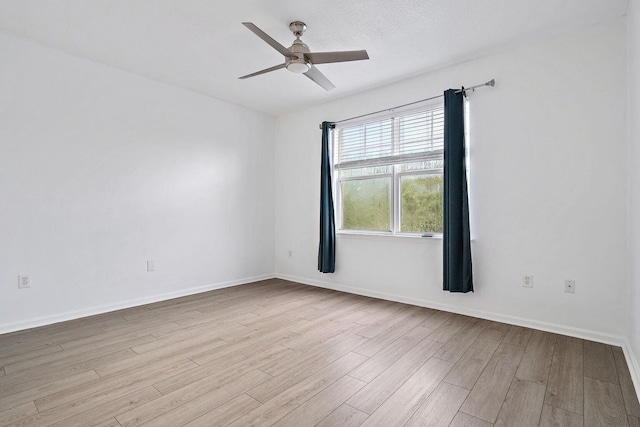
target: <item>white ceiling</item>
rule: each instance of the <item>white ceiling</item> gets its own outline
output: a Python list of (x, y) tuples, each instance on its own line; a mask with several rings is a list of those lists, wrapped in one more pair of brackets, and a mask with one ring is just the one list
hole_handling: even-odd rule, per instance
[[(79, 56), (272, 115), (320, 103), (494, 51), (528, 40), (543, 38), (610, 20), (626, 13), (628, 0), (271, 0), (51, 0), (0, 0), (0, 30), (26, 37)], [(328, 93), (305, 77), (282, 70), (244, 80), (237, 77), (283, 62), (283, 57), (242, 25), (243, 20), (252, 22), (288, 48), (294, 38), (288, 28), (289, 21), (303, 20), (308, 28), (303, 39), (313, 51), (367, 49), (371, 60), (317, 66), (337, 86)]]

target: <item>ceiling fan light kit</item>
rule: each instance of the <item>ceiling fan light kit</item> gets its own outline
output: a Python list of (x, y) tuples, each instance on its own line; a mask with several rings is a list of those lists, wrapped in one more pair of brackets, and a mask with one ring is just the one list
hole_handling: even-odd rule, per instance
[(240, 77), (240, 79), (245, 79), (269, 72), (284, 68), (294, 73), (303, 74), (326, 90), (330, 90), (335, 87), (313, 64), (344, 62), (369, 59), (366, 50), (352, 51), (322, 52), (311, 52), (306, 44), (300, 40), (307, 27), (302, 21), (294, 21), (289, 24), (289, 28), (296, 38), (290, 47), (286, 48), (268, 35), (263, 31), (252, 23), (248, 22), (242, 23), (251, 31), (282, 54), (285, 58), (284, 64), (278, 65), (247, 75)]
[(311, 66), (312, 65), (308, 62), (303, 60), (288, 60), (286, 66), (285, 66), (287, 70), (292, 72), (295, 73), (305, 73), (310, 70)]

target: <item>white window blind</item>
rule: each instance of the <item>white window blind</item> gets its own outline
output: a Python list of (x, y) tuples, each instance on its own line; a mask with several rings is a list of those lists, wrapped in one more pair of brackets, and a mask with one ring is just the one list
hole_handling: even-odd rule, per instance
[(363, 124), (342, 127), (335, 130), (338, 131), (335, 169), (343, 169), (388, 165), (437, 159), (443, 157), (444, 131), (444, 110), (442, 106), (429, 109)]

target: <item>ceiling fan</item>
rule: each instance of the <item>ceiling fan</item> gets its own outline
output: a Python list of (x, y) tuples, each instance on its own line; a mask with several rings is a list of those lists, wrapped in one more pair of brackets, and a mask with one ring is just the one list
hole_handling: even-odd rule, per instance
[(310, 52), (308, 46), (299, 39), (307, 28), (303, 22), (297, 21), (289, 23), (289, 28), (293, 33), (296, 38), (290, 47), (286, 48), (271, 37), (251, 22), (243, 22), (242, 24), (279, 52), (286, 58), (284, 63), (250, 74), (238, 78), (245, 79), (269, 72), (284, 68), (295, 73), (302, 73), (310, 79), (328, 91), (336, 87), (315, 67), (315, 64), (331, 63), (364, 60), (369, 59), (366, 50), (326, 52)]

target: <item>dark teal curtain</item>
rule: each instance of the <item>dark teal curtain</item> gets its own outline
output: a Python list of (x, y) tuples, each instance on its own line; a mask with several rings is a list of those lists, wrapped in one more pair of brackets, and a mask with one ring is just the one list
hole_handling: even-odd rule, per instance
[(469, 216), (467, 184), (465, 152), (464, 119), (464, 97), (463, 92), (457, 93), (453, 88), (444, 92), (444, 182), (443, 279), (443, 287), (445, 291), (466, 293), (473, 290), (472, 265), (470, 241)]
[(331, 167), (331, 162), (329, 150), (329, 144), (330, 130), (335, 127), (334, 123), (326, 122), (322, 122), (322, 149), (321, 172), (320, 222), (320, 236), (318, 258), (318, 271), (325, 273), (333, 273), (335, 270), (335, 231), (334, 210), (332, 190)]

